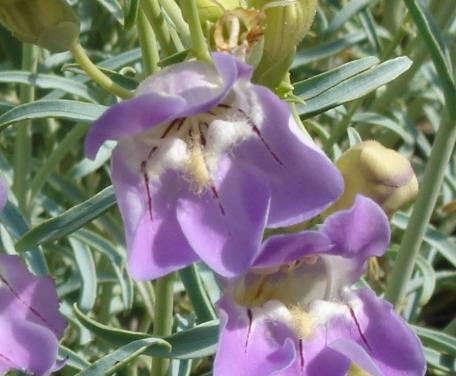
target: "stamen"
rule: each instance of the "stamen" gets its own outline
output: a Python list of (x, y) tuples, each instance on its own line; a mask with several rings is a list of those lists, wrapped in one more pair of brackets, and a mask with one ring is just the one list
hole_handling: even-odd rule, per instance
[[(160, 140), (163, 140), (169, 133), (174, 126), (179, 123), (182, 119), (176, 119), (175, 120), (171, 122), (165, 130), (163, 134), (160, 136)], [(153, 153), (155, 153), (159, 146), (154, 146), (150, 151), (148, 155), (147, 159), (148, 161), (151, 157)], [(178, 127), (182, 125), (182, 123), (180, 123), (180, 125)], [(185, 120), (185, 118), (183, 118), (184, 122)]]
[(247, 308), (247, 314), (249, 322), (247, 336), (245, 344), (245, 353), (247, 353), (248, 342), (249, 342), (250, 337), (252, 328), (253, 316), (251, 309)]
[(146, 161), (142, 161), (141, 164), (141, 170), (143, 174), (144, 181), (146, 190), (147, 202), (150, 220), (152, 221), (153, 220), (152, 211), (152, 201), (150, 189), (149, 184), (149, 177), (146, 170)]
[[(258, 127), (245, 111), (237, 107), (236, 111), (242, 114), (247, 120), (254, 133), (257, 135), (265, 147), (271, 155), (276, 162), (282, 166), (284, 166), (283, 162), (280, 159), (277, 155), (268, 144), (264, 138), (259, 128)], [(232, 107), (226, 104), (220, 104), (217, 106), (223, 108), (227, 109), (231, 109)]]
[(362, 340), (366, 346), (371, 352), (372, 350), (366, 338), (363, 333), (362, 334), (361, 328), (354, 311), (352, 308), (353, 307), (348, 306), (350, 313), (351, 316), (354, 321), (360, 336)]
[(218, 193), (215, 187), (216, 186), (211, 185), (210, 187), (214, 197), (218, 203), (219, 208), (222, 214), (223, 215), (225, 216), (226, 214), (223, 206), (220, 200), (219, 194)]
[(201, 128), (201, 124), (204, 125), (208, 130), (209, 126), (208, 123), (204, 122), (202, 124), (201, 122), (198, 126), (200, 133), (200, 141), (202, 146), (205, 146), (206, 144), (206, 139), (204, 133), (204, 132)]

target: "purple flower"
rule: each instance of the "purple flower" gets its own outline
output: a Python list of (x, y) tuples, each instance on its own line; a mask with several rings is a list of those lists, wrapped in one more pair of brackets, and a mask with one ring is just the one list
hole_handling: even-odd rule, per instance
[(264, 228), (290, 225), (313, 217), (335, 200), (342, 191), (343, 183), (339, 173), (330, 162), (301, 131), (291, 116), (288, 106), (266, 88), (251, 84), (250, 79), (253, 69), (228, 54), (213, 53), (214, 66), (196, 61), (182, 63), (167, 68), (143, 82), (139, 87), (134, 98), (116, 105), (105, 112), (92, 127), (86, 139), (86, 154), (93, 159), (102, 143), (109, 139), (119, 140), (112, 157), (112, 178), (125, 227), (129, 257), (128, 264), (130, 275), (139, 280), (156, 278), (201, 259), (222, 276), (235, 276), (247, 271), (259, 250)]
[(381, 256), (389, 242), (390, 231), (387, 219), (380, 207), (368, 198), (357, 196), (353, 207), (349, 210), (338, 212), (327, 218), (319, 232), (309, 231), (298, 234), (271, 237), (267, 240), (251, 271), (241, 279), (225, 281), (227, 293), (219, 303), (221, 322), (219, 346), (215, 361), (214, 376), (236, 375), (327, 376), (360, 375), (382, 376), (419, 376), (425, 374), (425, 361), (419, 340), (407, 325), (393, 310), (390, 304), (376, 297), (370, 289), (354, 289), (350, 287), (361, 276), (368, 256)]
[(20, 370), (37, 376), (46, 375), (60, 367), (56, 363), (58, 347), (58, 340), (62, 335), (67, 323), (60, 314), (58, 308), (58, 301), (55, 288), (51, 278), (39, 278), (31, 274), (18, 256), (0, 254), (0, 375), (10, 370)]

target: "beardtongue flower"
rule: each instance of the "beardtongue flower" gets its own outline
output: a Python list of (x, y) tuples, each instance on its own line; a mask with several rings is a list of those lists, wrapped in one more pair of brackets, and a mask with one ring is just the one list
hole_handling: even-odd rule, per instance
[(214, 368), (214, 376), (237, 375), (325, 376), (366, 375), (377, 376), (424, 375), (425, 363), (419, 340), (407, 325), (393, 310), (390, 304), (381, 300), (369, 289), (355, 289), (350, 286), (362, 275), (367, 257), (382, 255), (388, 243), (390, 233), (387, 217), (378, 205), (366, 197), (358, 196), (352, 208), (332, 215), (324, 223), (319, 232), (308, 231), (297, 234), (271, 237), (266, 242), (251, 271), (241, 279), (225, 281), (226, 294), (219, 303), (221, 322), (219, 345)]
[(302, 133), (290, 114), (289, 107), (266, 88), (250, 83), (251, 68), (225, 53), (213, 53), (214, 67), (206, 63), (194, 61), (178, 64), (167, 68), (143, 82), (139, 87), (134, 98), (111, 107), (95, 122), (86, 139), (86, 155), (93, 159), (100, 146), (108, 139), (118, 140), (112, 159), (112, 179), (125, 227), (129, 257), (128, 264), (130, 275), (139, 280), (156, 278), (201, 259), (222, 276), (232, 276), (244, 273), (250, 266), (258, 251), (265, 227), (287, 226), (313, 217), (335, 200), (342, 191), (343, 181), (337, 170), (323, 154)]
[(51, 278), (39, 278), (32, 275), (26, 268), (19, 256), (0, 254), (0, 329), (0, 375), (12, 370), (18, 370), (38, 376), (47, 375), (61, 367), (56, 361), (58, 346), (58, 340), (62, 335), (67, 324), (58, 311), (58, 303), (56, 291)]

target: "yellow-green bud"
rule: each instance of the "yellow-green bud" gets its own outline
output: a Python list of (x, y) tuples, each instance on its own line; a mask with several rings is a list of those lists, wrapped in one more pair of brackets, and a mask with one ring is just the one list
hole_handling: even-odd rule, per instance
[(208, 21), (215, 23), (223, 14), (226, 10), (231, 10), (240, 7), (240, 0), (197, 0), (197, 5), (201, 22), (205, 26), (207, 20)]
[(0, 0), (0, 22), (17, 37), (21, 41), (34, 44), (54, 52), (61, 52), (69, 49), (79, 39), (80, 25), (79, 18), (68, 4), (63, 0)]
[(280, 82), (287, 71), (293, 59), (296, 47), (308, 32), (313, 22), (318, 4), (318, 0), (250, 0), (249, 4), (257, 9), (263, 10), (266, 14), (264, 38), (264, 43), (263, 58), (256, 70), (256, 76), (259, 82), (275, 88)]
[(357, 193), (370, 197), (382, 207), (387, 215), (391, 216), (404, 205), (415, 199), (418, 192), (418, 182), (414, 172), (408, 160), (396, 151), (386, 148), (375, 141), (365, 141), (347, 150), (339, 159), (336, 164), (343, 176), (345, 185), (344, 192), (337, 202), (331, 206), (325, 214), (351, 207)]

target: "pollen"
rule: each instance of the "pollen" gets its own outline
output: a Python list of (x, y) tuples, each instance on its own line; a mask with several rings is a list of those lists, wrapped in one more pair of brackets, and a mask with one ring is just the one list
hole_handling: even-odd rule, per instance
[(355, 364), (353, 362), (348, 372), (348, 376), (371, 376), (371, 374), (365, 371)]
[(314, 332), (315, 324), (314, 320), (311, 315), (307, 312), (300, 306), (294, 306), (290, 308), (291, 315), (293, 319), (293, 323), (294, 329), (298, 334), (300, 338), (307, 338), (311, 336)]
[(203, 150), (202, 140), (202, 136), (198, 124), (194, 124), (191, 129), (189, 142), (190, 153), (187, 164), (187, 170), (191, 178), (191, 180), (198, 194), (202, 193), (211, 183), (211, 178), (205, 158)]

